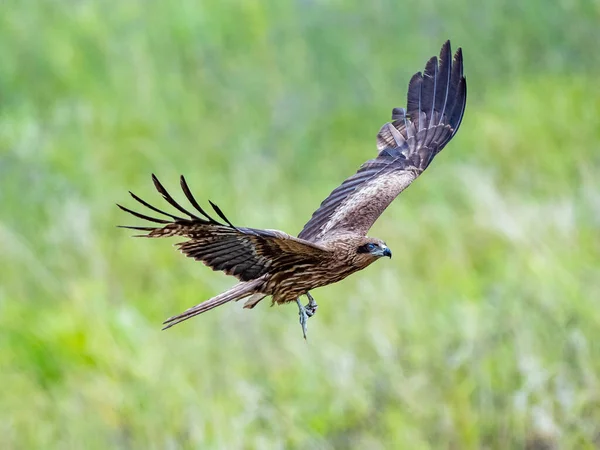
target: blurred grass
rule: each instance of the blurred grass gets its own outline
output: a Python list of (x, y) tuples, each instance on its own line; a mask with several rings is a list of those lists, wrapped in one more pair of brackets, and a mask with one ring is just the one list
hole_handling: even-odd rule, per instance
[[(465, 0), (408, 2), (144, 1), (11, 2), (0, 5), (0, 341), (0, 447), (5, 448), (494, 448), (598, 448), (600, 440), (600, 236), (600, 57), (598, 53), (600, 4), (596, 1), (470, 3)], [(153, 171), (175, 191), (178, 174), (185, 173), (197, 197), (216, 201), (236, 224), (298, 232), (322, 199), (375, 151), (375, 134), (394, 106), (404, 106), (407, 81), (448, 38), (464, 48), (470, 96), (462, 129), (425, 175), (388, 210), (370, 234), (385, 239), (395, 255), (342, 283), (314, 292), (321, 308), (310, 324), (308, 343), (302, 342), (295, 307), (243, 309), (231, 304), (168, 332), (160, 332), (160, 321), (232, 285), (232, 281), (176, 254), (168, 243), (135, 240), (113, 226), (130, 221), (113, 204), (127, 201), (127, 189), (156, 200), (148, 175)]]

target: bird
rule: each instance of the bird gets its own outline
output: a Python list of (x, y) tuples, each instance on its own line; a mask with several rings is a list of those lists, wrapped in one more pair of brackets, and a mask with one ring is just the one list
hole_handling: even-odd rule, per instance
[[(133, 199), (163, 218), (149, 216), (117, 204), (124, 211), (153, 224), (153, 226), (121, 226), (145, 233), (137, 236), (152, 238), (181, 237), (187, 240), (175, 244), (183, 254), (239, 280), (232, 288), (165, 320), (163, 324), (166, 329), (226, 303), (247, 298), (243, 308), (253, 308), (263, 299), (270, 296), (273, 305), (296, 302), (304, 340), (307, 336), (307, 320), (316, 313), (318, 306), (311, 293), (314, 289), (338, 282), (384, 257), (392, 258), (392, 253), (383, 240), (367, 236), (369, 229), (396, 197), (427, 169), (433, 159), (457, 133), (465, 111), (467, 92), (466, 78), (463, 73), (463, 55), (460, 47), (453, 56), (449, 39), (442, 46), (439, 57), (433, 56), (426, 63), (424, 71), (414, 74), (408, 84), (406, 108), (393, 107), (391, 121), (383, 125), (377, 135), (377, 155), (360, 166), (357, 172), (348, 178), (325, 199), (296, 237), (279, 230), (249, 228), (233, 225), (218, 206), (209, 200), (209, 204), (219, 220), (202, 208), (193, 195), (184, 176), (179, 177), (183, 193), (195, 211), (191, 212), (176, 202), (153, 173), (152, 178), (156, 190), (180, 215), (170, 213), (153, 206), (131, 192)], [(307, 296), (308, 304), (302, 305), (301, 296)]]

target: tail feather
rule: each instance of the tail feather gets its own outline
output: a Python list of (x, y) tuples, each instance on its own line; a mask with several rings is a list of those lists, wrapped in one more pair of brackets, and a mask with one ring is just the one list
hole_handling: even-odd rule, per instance
[(180, 314), (169, 318), (163, 322), (164, 326), (163, 331), (186, 320), (210, 310), (231, 301), (243, 299), (257, 292), (263, 284), (264, 280), (262, 277), (248, 282), (240, 282), (228, 290), (187, 310)]
[(251, 309), (255, 307), (260, 301), (264, 299), (268, 295), (259, 292), (254, 294), (245, 302), (243, 307), (247, 309)]

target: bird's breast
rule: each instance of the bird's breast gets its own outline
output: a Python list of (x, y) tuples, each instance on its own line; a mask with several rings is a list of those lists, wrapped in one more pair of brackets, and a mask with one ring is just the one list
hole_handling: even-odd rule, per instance
[(342, 280), (360, 269), (355, 266), (348, 264), (342, 264), (338, 262), (331, 262), (327, 264), (311, 265), (301, 265), (295, 266), (289, 269), (272, 275), (267, 283), (266, 290), (272, 295), (275, 302), (282, 303), (293, 301), (298, 297), (313, 289), (331, 284)]

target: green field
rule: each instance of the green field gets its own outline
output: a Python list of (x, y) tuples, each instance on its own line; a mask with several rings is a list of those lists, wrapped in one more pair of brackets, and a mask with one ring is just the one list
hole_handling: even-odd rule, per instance
[[(463, 0), (377, 1), (70, 1), (7, 0), (0, 7), (0, 446), (4, 449), (526, 449), (595, 449), (600, 447), (600, 6), (598, 0), (477, 2)], [(325, 196), (376, 152), (375, 136), (394, 106), (404, 106), (407, 82), (448, 38), (463, 49), (470, 96), (461, 130), (421, 178), (388, 209), (369, 234), (384, 239), (395, 255), (336, 285), (314, 291), (320, 312), (310, 321), (308, 342), (302, 339), (296, 304), (270, 308), (267, 301), (250, 311), (232, 303), (162, 333), (161, 321), (231, 286), (234, 281), (176, 253), (169, 240), (132, 239), (115, 225), (142, 224), (116, 208), (115, 202), (135, 206), (127, 190), (164, 207), (149, 178), (154, 172), (179, 200), (178, 176), (184, 173), (199, 202), (215, 201), (236, 225), (280, 229), (296, 235)]]

